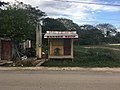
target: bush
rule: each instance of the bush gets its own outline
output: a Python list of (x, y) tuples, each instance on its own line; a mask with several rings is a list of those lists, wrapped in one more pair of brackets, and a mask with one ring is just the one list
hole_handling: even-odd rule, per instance
[(33, 66), (32, 61), (30, 60), (26, 60), (22, 61), (23, 60), (15, 62), (15, 66), (18, 67), (22, 66), (25, 67), (29, 67)]

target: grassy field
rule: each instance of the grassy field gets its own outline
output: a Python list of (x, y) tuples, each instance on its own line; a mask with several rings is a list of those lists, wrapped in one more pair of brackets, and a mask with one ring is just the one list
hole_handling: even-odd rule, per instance
[(117, 45), (102, 45), (98, 46), (75, 46), (74, 49), (74, 58), (73, 62), (72, 60), (50, 60), (43, 64), (43, 66), (47, 66), (52, 67), (50, 66), (61, 67), (120, 67), (120, 47), (119, 45), (115, 46)]

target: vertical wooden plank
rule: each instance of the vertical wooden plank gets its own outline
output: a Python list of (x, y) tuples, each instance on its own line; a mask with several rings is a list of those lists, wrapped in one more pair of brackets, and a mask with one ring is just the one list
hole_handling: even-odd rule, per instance
[(71, 39), (64, 39), (64, 55), (71, 55)]
[(71, 55), (73, 59), (73, 39), (71, 39)]
[(50, 39), (50, 55), (54, 54), (53, 53), (53, 48), (52, 50), (53, 46), (52, 45), (53, 41), (54, 40)]
[(48, 60), (50, 56), (50, 40), (48, 38)]

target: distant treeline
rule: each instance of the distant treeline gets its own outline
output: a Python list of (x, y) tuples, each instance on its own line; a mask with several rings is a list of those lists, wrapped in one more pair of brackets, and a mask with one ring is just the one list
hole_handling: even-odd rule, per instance
[[(111, 24), (107, 23), (104, 23), (96, 25), (95, 26), (86, 24), (87, 25), (79, 25), (73, 22), (72, 20), (64, 18), (52, 19), (54, 18), (47, 18), (50, 16), (47, 16), (45, 12), (41, 11), (39, 8), (31, 6), (31, 5), (16, 1), (16, 2), (12, 4), (0, 1), (0, 37), (8, 37), (15, 41), (20, 42), (24, 40), (31, 39), (34, 44), (35, 44), (35, 42), (36, 24), (42, 20), (43, 20), (42, 32), (45, 33), (47, 32), (45, 31), (55, 30), (66, 31), (64, 30), (71, 31), (77, 31), (79, 37), (76, 41), (75, 44), (81, 45), (100, 44), (116, 43), (120, 43), (120, 33), (118, 32), (117, 31), (116, 27)], [(47, 40), (43, 38), (43, 43), (47, 43)], [(45, 17), (46, 16), (48, 17)]]

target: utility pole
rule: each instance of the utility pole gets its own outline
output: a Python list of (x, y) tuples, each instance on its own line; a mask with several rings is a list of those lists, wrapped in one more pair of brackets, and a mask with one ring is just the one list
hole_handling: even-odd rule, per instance
[(42, 57), (42, 28), (40, 23), (37, 23), (36, 30), (36, 55), (38, 59), (41, 59)]

